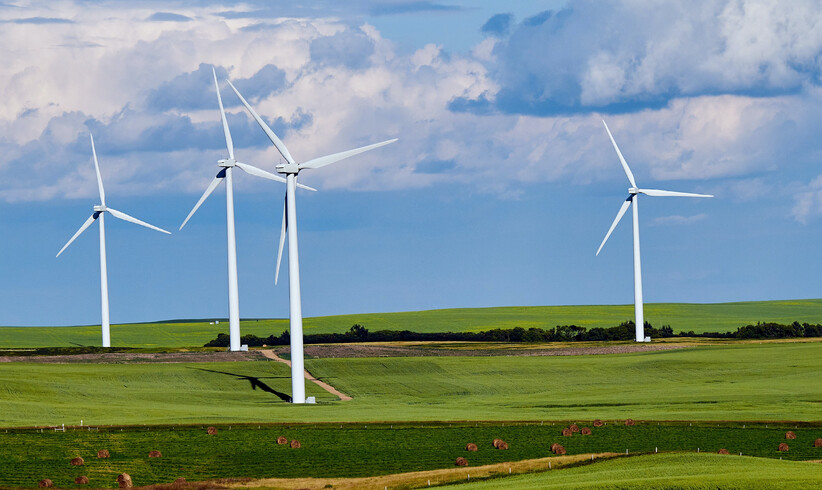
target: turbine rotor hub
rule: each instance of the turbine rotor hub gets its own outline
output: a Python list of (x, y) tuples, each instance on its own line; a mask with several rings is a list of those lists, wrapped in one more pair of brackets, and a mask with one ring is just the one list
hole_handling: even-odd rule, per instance
[(281, 164), (276, 166), (276, 172), (283, 174), (298, 174), (300, 169), (298, 163), (287, 163)]
[(93, 210), (98, 213), (103, 212), (105, 212), (107, 209), (108, 208), (104, 205), (95, 205), (94, 207), (93, 205)]
[(218, 166), (226, 168), (228, 168), (236, 166), (236, 160), (232, 158), (227, 158), (229, 159), (224, 159), (218, 160)]
[(628, 189), (629, 194), (634, 195), (635, 195), (639, 193), (639, 189), (635, 187), (632, 187)]

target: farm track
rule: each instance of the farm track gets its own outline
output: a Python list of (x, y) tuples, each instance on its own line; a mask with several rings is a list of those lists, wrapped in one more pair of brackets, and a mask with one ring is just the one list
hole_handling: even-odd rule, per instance
[[(351, 397), (341, 392), (332, 386), (314, 377), (308, 370), (304, 370), (304, 375), (305, 379), (309, 380), (333, 395), (338, 397), (342, 401), (349, 401), (353, 399)], [(260, 351), (266, 358), (286, 364), (290, 369), (291, 365), (291, 361), (283, 359), (278, 356), (271, 350), (264, 350)]]

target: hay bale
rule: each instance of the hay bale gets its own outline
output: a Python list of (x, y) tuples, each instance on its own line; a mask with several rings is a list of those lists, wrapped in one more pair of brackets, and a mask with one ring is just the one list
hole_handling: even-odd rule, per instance
[(457, 457), (455, 463), (456, 467), (457, 466), (463, 467), (468, 466), (468, 462), (466, 458), (462, 457)]
[(53, 483), (51, 479), (46, 478), (38, 482), (38, 487), (53, 487)]
[(131, 488), (133, 485), (132, 480), (129, 474), (125, 473), (118, 475), (117, 480), (120, 489), (121, 488)]
[(569, 437), (573, 435), (573, 431), (569, 428), (563, 428), (562, 431), (562, 436)]
[(580, 434), (583, 435), (590, 435), (592, 434), (592, 430), (591, 429), (587, 427), (584, 427), (580, 429)]
[(718, 450), (718, 454), (725, 454), (725, 455), (729, 454), (729, 451), (727, 449), (723, 448), (722, 448)]
[(70, 464), (74, 466), (80, 466), (84, 465), (84, 459), (81, 457), (78, 457), (71, 459)]
[(575, 433), (580, 431), (580, 429), (578, 425), (576, 424), (571, 424), (569, 427), (570, 430)]
[(108, 450), (102, 449), (104, 450), (99, 450), (97, 453), (97, 457), (98, 459), (102, 459), (109, 458), (110, 456), (110, 454)]
[(158, 458), (162, 457), (162, 453), (160, 451), (156, 450), (153, 450), (149, 452), (148, 457), (151, 458)]
[(593, 426), (596, 427), (602, 427), (604, 424), (603, 420), (597, 419), (593, 421)]
[(174, 483), (177, 484), (182, 484), (187, 483), (187, 480), (183, 477), (178, 477), (180, 478), (175, 479)]
[(782, 452), (786, 452), (789, 451), (789, 447), (788, 444), (784, 443), (780, 443), (778, 447), (778, 450)]
[(493, 440), (493, 446), (496, 448), (498, 448), (500, 443), (504, 442), (503, 441), (502, 439), (497, 438)]
[(792, 431), (787, 431), (785, 434), (785, 439), (789, 439), (791, 440), (796, 439), (796, 434)]
[(209, 435), (213, 435), (217, 434), (218, 431), (216, 427), (211, 426), (207, 428), (207, 434)]
[(566, 450), (563, 446), (559, 445), (558, 444), (556, 448), (554, 451), (555, 454), (560, 455), (564, 455), (566, 454)]
[(75, 479), (75, 484), (88, 484), (89, 482), (89, 480), (87, 476), (80, 476), (76, 478)]
[(814, 441), (814, 447), (822, 447), (822, 438), (819, 438)]
[(628, 419), (625, 421), (625, 425), (628, 426), (634, 426), (635, 424), (634, 420), (632, 419)]
[(508, 443), (503, 441), (497, 447), (497, 449), (501, 450), (505, 450), (509, 449), (509, 447)]
[(296, 449), (301, 447), (301, 443), (297, 440), (292, 440), (290, 444), (290, 447)]
[(468, 451), (474, 452), (478, 451), (478, 447), (476, 444), (472, 443), (468, 443), (465, 448)]
[(280, 445), (286, 444), (288, 443), (288, 439), (287, 438), (283, 436), (279, 436), (277, 439), (277, 444)]
[(552, 452), (556, 452), (556, 449), (559, 447), (561, 447), (561, 445), (557, 443), (553, 443), (550, 448), (550, 449)]

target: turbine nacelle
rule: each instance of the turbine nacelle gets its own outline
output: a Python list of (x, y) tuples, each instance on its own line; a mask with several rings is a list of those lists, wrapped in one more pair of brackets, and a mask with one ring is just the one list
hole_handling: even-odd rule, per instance
[(99, 213), (107, 211), (108, 208), (104, 205), (96, 205), (92, 207), (94, 208), (92, 209), (96, 212), (94, 213)]
[(635, 195), (641, 192), (640, 188), (632, 187), (628, 189), (629, 194), (634, 195)]
[(276, 172), (283, 174), (298, 174), (300, 170), (299, 164), (295, 163), (285, 163), (276, 166)]
[(227, 159), (221, 159), (217, 161), (218, 165), (218, 166), (222, 167), (227, 168), (235, 167), (236, 166), (238, 162), (233, 158), (229, 158)]

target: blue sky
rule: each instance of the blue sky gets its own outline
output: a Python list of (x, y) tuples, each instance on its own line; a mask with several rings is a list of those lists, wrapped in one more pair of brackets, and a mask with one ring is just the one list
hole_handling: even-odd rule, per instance
[[(457, 307), (572, 304), (625, 304), (633, 302), (630, 219), (621, 223), (598, 258), (593, 256), (629, 187), (600, 120), (606, 119), (640, 186), (716, 194), (716, 199), (641, 198), (640, 205), (645, 301), (707, 302), (820, 297), (822, 270), (817, 259), (822, 219), (822, 78), (822, 3), (794, 1), (788, 10), (775, 1), (698, 1), (677, 3), (574, 1), (404, 1), (306, 2), (299, 6), (266, 2), (101, 2), (67, 1), (0, 3), (0, 39), (4, 46), (2, 70), (0, 220), (3, 230), (0, 294), (0, 325), (99, 324), (99, 269), (96, 227), (89, 230), (58, 259), (53, 256), (87, 217), (98, 198), (88, 136), (93, 131), (109, 205), (174, 232), (170, 237), (112, 219), (106, 220), (112, 323), (227, 316), (224, 190), (218, 190), (180, 233), (176, 230), (217, 170), (215, 161), (226, 156), (210, 69), (216, 66), (238, 159), (272, 171), (280, 158), (222, 80), (228, 75), (300, 160), (396, 137), (400, 142), (299, 177), (321, 191), (298, 193), (304, 315), (308, 316)], [(241, 317), (287, 317), (287, 282), (273, 282), (283, 186), (238, 172), (235, 181)]]

